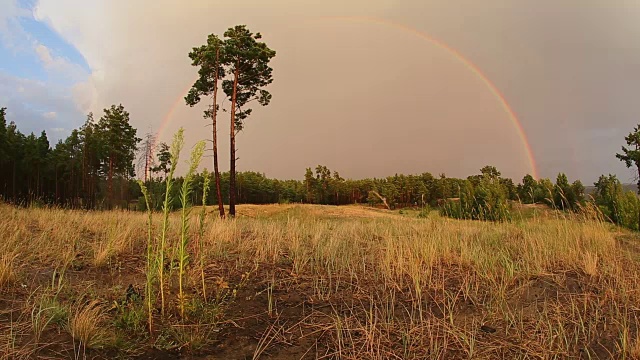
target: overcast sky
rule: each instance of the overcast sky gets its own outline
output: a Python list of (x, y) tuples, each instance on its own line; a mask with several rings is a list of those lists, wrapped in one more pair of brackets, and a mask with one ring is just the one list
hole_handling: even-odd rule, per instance
[[(239, 23), (263, 34), (263, 40), (278, 53), (273, 62), (272, 105), (255, 110), (238, 139), (239, 170), (257, 170), (278, 178), (302, 178), (305, 168), (323, 164), (349, 178), (425, 172), (461, 177), (476, 173), (482, 165), (493, 164), (506, 175), (519, 179), (531, 170), (523, 142), (500, 101), (476, 73), (448, 51), (416, 34), (424, 33), (455, 50), (474, 65), (498, 88), (518, 117), (530, 143), (541, 176), (554, 178), (560, 171), (591, 184), (601, 173), (616, 173), (626, 183), (633, 175), (614, 157), (626, 135), (640, 119), (640, 2), (633, 0), (538, 0), (534, 1), (500, 0), (297, 1), (233, 0), (137, 1), (121, 0), (0, 0), (0, 106), (8, 106), (8, 115), (24, 132), (46, 130), (53, 139), (61, 138), (82, 124), (89, 110), (101, 115), (103, 107), (122, 102), (140, 133), (157, 131), (175, 103), (179, 102), (160, 140), (168, 141), (175, 130), (184, 125), (189, 146), (211, 133), (201, 115), (203, 107), (188, 108), (181, 99), (197, 74), (187, 56), (190, 49), (203, 43), (209, 33), (221, 34), (229, 27)], [(224, 118), (220, 129), (222, 169), (227, 169), (228, 119)]]

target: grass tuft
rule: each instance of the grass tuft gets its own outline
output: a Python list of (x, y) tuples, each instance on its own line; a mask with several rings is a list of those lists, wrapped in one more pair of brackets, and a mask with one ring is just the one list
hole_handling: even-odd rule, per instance
[(76, 340), (81, 350), (87, 349), (100, 348), (104, 346), (108, 343), (108, 332), (106, 328), (107, 312), (106, 307), (96, 300), (87, 303), (79, 305), (73, 310), (68, 325), (68, 329), (75, 342)]
[(16, 276), (15, 261), (17, 255), (9, 253), (0, 256), (0, 291), (7, 287), (14, 281)]

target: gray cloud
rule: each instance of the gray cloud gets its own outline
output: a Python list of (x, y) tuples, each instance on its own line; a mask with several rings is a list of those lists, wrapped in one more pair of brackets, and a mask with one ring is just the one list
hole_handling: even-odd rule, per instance
[(52, 143), (69, 134), (60, 129), (72, 129), (81, 125), (84, 120), (84, 114), (78, 111), (76, 101), (70, 94), (68, 89), (58, 87), (48, 83), (19, 78), (0, 72), (0, 104), (7, 107), (7, 121), (14, 121), (22, 132), (27, 134), (31, 132), (38, 133), (43, 130), (47, 131)]
[[(238, 22), (263, 33), (268, 44), (279, 52), (274, 62), (273, 104), (257, 111), (239, 138), (240, 168), (262, 171), (277, 177), (302, 177), (304, 167), (323, 163), (349, 177), (380, 176), (398, 172), (432, 172), (465, 177), (489, 162), (499, 167), (506, 175), (521, 178), (530, 168), (518, 134), (498, 101), (476, 75), (447, 52), (406, 31), (380, 24), (322, 19), (326, 16), (374, 16), (391, 20), (430, 34), (446, 43), (475, 63), (503, 94), (522, 122), (543, 176), (554, 177), (559, 170), (590, 182), (601, 173), (629, 174), (614, 157), (624, 134), (634, 126), (637, 106), (632, 94), (638, 94), (640, 53), (634, 45), (640, 36), (639, 5), (629, 0), (610, 4), (599, 1), (564, 1), (515, 2), (506, 0), (458, 1), (317, 2), (304, 4), (292, 1), (191, 1), (187, 3), (107, 1), (40, 0), (34, 15), (47, 22), (80, 51), (93, 71), (89, 79), (76, 86), (74, 99), (86, 109), (98, 110), (113, 103), (123, 103), (140, 129), (158, 128), (174, 104), (178, 104), (163, 139), (182, 125), (191, 144), (208, 132), (200, 115), (203, 107), (187, 108), (180, 99), (196, 74), (186, 55), (191, 47), (201, 44), (209, 33), (220, 33)], [(607, 128), (619, 129), (615, 134), (593, 137)], [(220, 132), (224, 139), (229, 131), (223, 127)]]

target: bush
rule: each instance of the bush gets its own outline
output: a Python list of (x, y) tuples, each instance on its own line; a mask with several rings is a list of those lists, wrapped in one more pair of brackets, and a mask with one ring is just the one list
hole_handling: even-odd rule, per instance
[(454, 218), (461, 219), (492, 221), (507, 221), (511, 219), (510, 208), (507, 198), (506, 191), (500, 183), (491, 178), (483, 177), (475, 189), (470, 181), (465, 181), (459, 192), (460, 195), (459, 199), (453, 200), (454, 199), (447, 200), (441, 210), (442, 215)]
[(638, 230), (638, 224), (639, 200), (635, 193), (631, 191), (626, 192), (618, 195), (615, 204), (615, 216), (617, 223), (627, 228), (634, 230)]
[(427, 206), (424, 206), (418, 214), (417, 217), (420, 218), (428, 218), (432, 210), (430, 206), (426, 205)]
[(137, 204), (137, 211), (139, 211), (143, 212), (147, 210), (146, 202), (144, 196), (140, 196), (138, 199)]
[(612, 222), (621, 226), (634, 230), (638, 230), (638, 215), (640, 211), (640, 200), (634, 192), (630, 191), (625, 192), (619, 180), (614, 175), (604, 176), (603, 174), (595, 184), (596, 190), (594, 198), (596, 204), (606, 218)]

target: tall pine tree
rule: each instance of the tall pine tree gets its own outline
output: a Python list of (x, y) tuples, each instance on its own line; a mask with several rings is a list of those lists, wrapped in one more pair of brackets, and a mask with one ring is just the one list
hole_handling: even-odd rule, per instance
[(113, 177), (119, 175), (124, 178), (126, 178), (134, 176), (133, 163), (137, 146), (141, 139), (137, 137), (137, 130), (130, 125), (129, 114), (121, 104), (117, 106), (113, 104), (109, 109), (104, 109), (104, 113), (97, 124), (97, 130), (101, 146), (100, 147), (101, 160), (103, 171), (107, 176), (108, 196), (108, 206), (112, 208), (114, 199), (113, 188)]
[(263, 88), (272, 83), (272, 69), (268, 64), (277, 53), (262, 42), (258, 41), (262, 38), (260, 33), (253, 34), (245, 25), (238, 25), (224, 32), (224, 45), (222, 53), (222, 63), (226, 65), (232, 78), (224, 80), (222, 85), (224, 93), (231, 99), (230, 140), (230, 173), (229, 196), (229, 216), (235, 216), (236, 192), (236, 144), (235, 140), (237, 132), (242, 130), (245, 121), (250, 115), (253, 110), (247, 107), (250, 102), (257, 100), (260, 105), (265, 106), (269, 104), (272, 95)]

